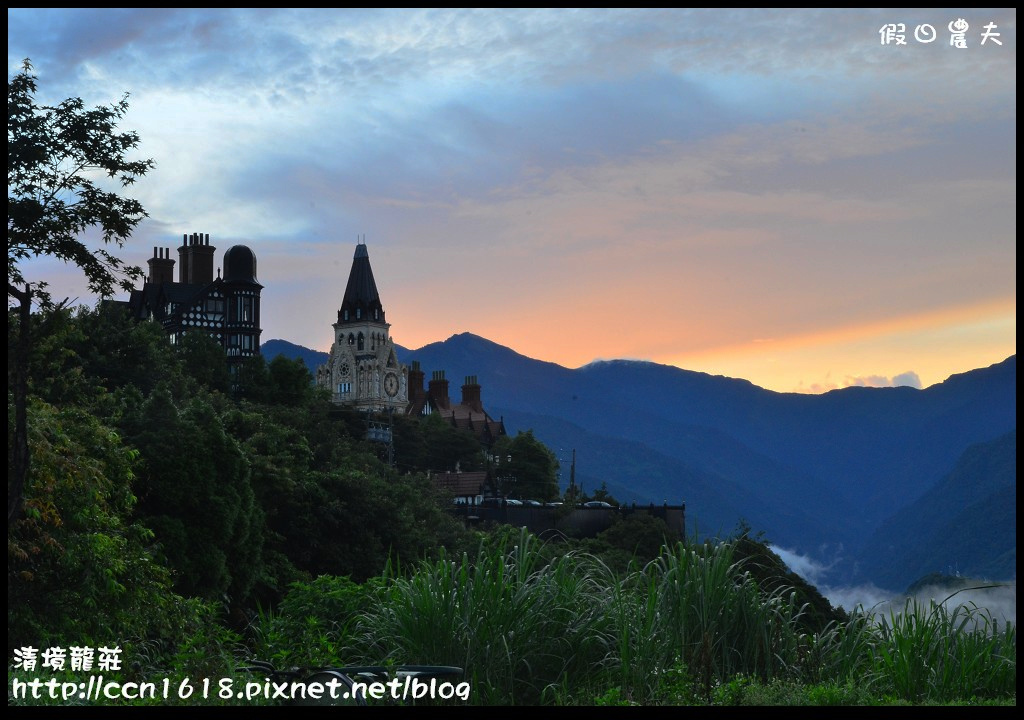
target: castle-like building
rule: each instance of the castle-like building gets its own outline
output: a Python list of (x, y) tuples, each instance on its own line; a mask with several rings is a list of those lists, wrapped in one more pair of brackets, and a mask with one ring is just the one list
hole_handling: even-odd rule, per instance
[[(357, 243), (349, 277), (333, 330), (333, 342), (327, 362), (315, 371), (316, 384), (329, 390), (334, 403), (369, 413), (393, 413), (420, 416), (437, 415), (455, 427), (473, 433), (486, 448), (506, 433), (502, 419), (491, 419), (481, 403), (481, 387), (475, 376), (466, 377), (459, 402), (451, 397), (444, 370), (434, 370), (429, 383), (416, 360), (409, 367), (399, 361), (373, 274), (366, 245)], [(215, 250), (208, 234), (184, 234), (176, 262), (169, 248), (154, 247), (144, 287), (132, 291), (128, 300), (112, 303), (126, 308), (135, 319), (159, 322), (174, 345), (190, 332), (204, 332), (223, 346), (230, 367), (235, 368), (241, 361), (260, 354), (260, 305), (262, 285), (257, 281), (255, 254), (245, 245), (233, 245), (223, 255), (223, 272), (214, 266)]]
[(492, 419), (482, 407), (480, 386), (475, 375), (467, 377), (462, 389), (461, 402), (453, 402), (449, 395), (449, 384), (443, 370), (434, 371), (428, 386), (424, 387), (425, 375), (416, 361), (409, 367), (399, 361), (372, 270), (366, 244), (357, 243), (351, 269), (345, 291), (333, 328), (333, 342), (327, 362), (316, 370), (316, 383), (329, 391), (336, 404), (368, 412), (383, 413), (389, 412), (421, 416), (437, 414), (455, 427), (472, 432), (487, 447), (506, 433), (502, 420)]
[(183, 244), (178, 249), (178, 281), (174, 280), (175, 261), (170, 255), (170, 249), (154, 247), (153, 256), (148, 262), (149, 271), (143, 288), (132, 291), (128, 300), (116, 304), (125, 306), (135, 319), (159, 322), (167, 333), (172, 344), (176, 344), (189, 332), (207, 333), (224, 347), (229, 365), (234, 366), (243, 360), (260, 354), (260, 299), (262, 287), (257, 280), (255, 254), (245, 245), (234, 245), (225, 252), (223, 258), (223, 278), (219, 267), (214, 278), (214, 257), (216, 248), (211, 245), (209, 234), (194, 233), (183, 235)]
[(331, 391), (334, 402), (365, 411), (380, 412), (395, 411), (404, 413), (408, 404), (408, 368), (398, 362), (394, 345), (374, 278), (365, 244), (357, 244), (352, 266), (342, 303), (333, 326), (334, 339), (327, 363), (317, 369), (316, 382)]

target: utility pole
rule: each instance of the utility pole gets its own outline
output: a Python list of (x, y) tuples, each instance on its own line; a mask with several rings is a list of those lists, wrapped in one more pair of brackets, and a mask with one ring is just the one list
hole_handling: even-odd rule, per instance
[(570, 473), (570, 478), (569, 491), (572, 502), (575, 502), (576, 497), (575, 476), (576, 454), (576, 450), (572, 449), (572, 459)]
[(389, 468), (394, 467), (394, 457), (395, 451), (394, 444), (393, 421), (394, 407), (388, 407), (388, 418), (389, 422), (388, 431), (388, 464)]

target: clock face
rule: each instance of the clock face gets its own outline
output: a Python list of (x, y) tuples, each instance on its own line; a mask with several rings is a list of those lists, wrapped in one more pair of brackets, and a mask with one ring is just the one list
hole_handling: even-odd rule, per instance
[(384, 389), (388, 396), (393, 397), (397, 395), (399, 388), (399, 382), (396, 374), (388, 372), (384, 378)]

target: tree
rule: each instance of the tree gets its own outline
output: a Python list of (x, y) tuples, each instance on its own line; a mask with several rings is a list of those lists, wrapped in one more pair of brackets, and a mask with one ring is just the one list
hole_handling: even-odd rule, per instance
[(140, 143), (136, 132), (117, 132), (118, 122), (128, 110), (127, 95), (113, 105), (86, 110), (80, 98), (70, 98), (55, 106), (40, 106), (34, 101), (38, 86), (28, 59), (8, 85), (8, 295), (19, 307), (13, 395), (15, 410), (15, 430), (9, 470), (8, 522), (20, 513), (29, 467), (27, 428), (27, 367), (30, 342), (30, 318), (33, 296), (41, 305), (51, 304), (45, 282), (29, 283), (19, 263), (32, 257), (49, 256), (77, 265), (85, 273), (90, 291), (109, 297), (117, 286), (128, 291), (142, 274), (141, 269), (127, 265), (103, 247), (90, 249), (83, 237), (87, 230), (98, 228), (104, 245), (115, 244), (120, 249), (146, 213), (139, 202), (105, 188), (108, 183), (128, 187), (154, 166), (153, 160), (131, 160), (128, 156)]
[(494, 454), (501, 458), (510, 457), (508, 464), (499, 464), (493, 471), (502, 493), (521, 498), (543, 500), (551, 500), (559, 495), (558, 474), (559, 464), (555, 455), (531, 431), (520, 432), (513, 438), (503, 437), (496, 442), (493, 449)]
[(303, 406), (314, 394), (313, 379), (303, 360), (299, 358), (293, 360), (279, 355), (269, 362), (268, 368), (270, 387), (270, 395), (268, 399), (270, 403), (294, 406)]
[(223, 393), (229, 392), (231, 387), (231, 378), (223, 346), (206, 332), (202, 331), (186, 332), (175, 347), (180, 358), (186, 375), (205, 388)]
[(228, 595), (233, 603), (246, 603), (259, 575), (264, 535), (264, 518), (253, 491), (249, 463), (237, 440), (233, 438), (210, 402), (216, 397), (201, 389), (178, 409), (166, 387), (157, 387), (133, 418), (126, 419), (126, 439), (139, 450), (142, 463), (136, 487), (139, 499), (138, 516), (154, 531), (169, 565), (178, 572), (176, 584), (182, 594), (218, 599)]
[(481, 469), (484, 458), (480, 443), (472, 433), (456, 428), (438, 414), (432, 414), (420, 422), (426, 452), (422, 469), (428, 469), (435, 472), (454, 471), (458, 468), (465, 471)]
[(151, 554), (152, 533), (131, 517), (136, 499), (130, 490), (139, 454), (124, 443), (118, 433), (83, 406), (56, 407), (34, 396), (29, 409), (34, 481), (26, 491), (26, 512), (8, 527), (8, 648), (26, 645), (58, 645), (145, 636), (167, 630), (167, 612), (172, 602), (170, 574)]

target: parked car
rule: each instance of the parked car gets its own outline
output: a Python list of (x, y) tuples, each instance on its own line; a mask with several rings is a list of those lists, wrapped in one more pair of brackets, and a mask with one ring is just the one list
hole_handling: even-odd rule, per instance
[(540, 507), (544, 504), (535, 500), (524, 500), (522, 504), (529, 506)]
[(606, 502), (602, 501), (590, 501), (583, 503), (583, 508), (610, 508), (615, 507), (610, 504)]

